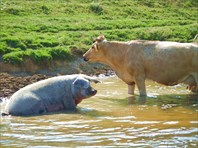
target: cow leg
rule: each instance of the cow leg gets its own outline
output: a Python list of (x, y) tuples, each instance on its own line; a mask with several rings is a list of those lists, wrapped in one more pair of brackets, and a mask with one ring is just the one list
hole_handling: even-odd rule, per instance
[(146, 96), (146, 92), (145, 81), (145, 76), (140, 74), (135, 77), (136, 83), (141, 97), (142, 96)]
[(128, 85), (128, 94), (134, 95), (135, 85), (135, 83), (131, 85)]
[(190, 91), (194, 92), (198, 92), (198, 73), (193, 73), (192, 76), (194, 77), (196, 84), (195, 88)]

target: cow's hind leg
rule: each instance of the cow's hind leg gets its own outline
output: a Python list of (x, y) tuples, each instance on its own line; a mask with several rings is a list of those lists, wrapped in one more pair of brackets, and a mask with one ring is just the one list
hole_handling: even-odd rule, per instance
[(146, 93), (145, 80), (145, 75), (139, 74), (140, 75), (136, 75), (135, 78), (136, 83), (141, 97), (142, 95), (143, 97), (147, 95)]

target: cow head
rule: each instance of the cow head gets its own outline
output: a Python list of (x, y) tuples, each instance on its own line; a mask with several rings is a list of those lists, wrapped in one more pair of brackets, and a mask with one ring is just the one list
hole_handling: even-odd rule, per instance
[(101, 62), (101, 60), (104, 56), (104, 53), (102, 49), (102, 45), (106, 42), (106, 40), (104, 36), (105, 35), (101, 35), (97, 37), (94, 41), (94, 42), (91, 47), (83, 56), (83, 57), (85, 61), (96, 62)]

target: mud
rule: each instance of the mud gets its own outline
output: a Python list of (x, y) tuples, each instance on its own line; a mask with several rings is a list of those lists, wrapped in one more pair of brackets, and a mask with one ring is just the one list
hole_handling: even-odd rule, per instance
[(9, 74), (5, 73), (0, 73), (0, 98), (8, 98), (15, 92), (21, 88), (25, 87), (25, 86), (36, 82), (51, 77), (51, 76), (42, 75), (40, 74), (36, 74), (32, 76), (23, 76), (25, 77), (19, 76), (13, 76)]

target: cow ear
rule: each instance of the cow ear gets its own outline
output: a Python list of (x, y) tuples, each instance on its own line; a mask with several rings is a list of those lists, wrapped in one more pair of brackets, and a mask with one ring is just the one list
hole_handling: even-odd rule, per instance
[(96, 45), (96, 49), (97, 51), (101, 48), (100, 47), (97, 43)]
[(99, 43), (105, 40), (105, 36), (103, 35), (98, 36), (95, 40), (96, 41)]
[(73, 84), (75, 87), (84, 88), (85, 88), (85, 89), (89, 87), (89, 81), (81, 77), (77, 77), (74, 81)]

